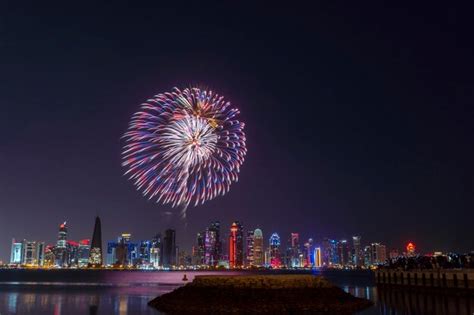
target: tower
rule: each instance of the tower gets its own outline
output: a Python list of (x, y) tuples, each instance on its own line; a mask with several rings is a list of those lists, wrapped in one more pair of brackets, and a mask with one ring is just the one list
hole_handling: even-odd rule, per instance
[(230, 230), (229, 243), (229, 267), (232, 268), (241, 267), (243, 264), (243, 227), (240, 222), (236, 221), (232, 225)]
[(54, 254), (55, 256), (55, 265), (59, 267), (66, 267), (68, 259), (67, 254), (67, 234), (68, 230), (66, 221), (64, 221), (61, 225), (60, 223), (57, 241)]
[(176, 231), (172, 229), (167, 229), (164, 236), (163, 243), (163, 267), (167, 267), (168, 268), (176, 265), (176, 245), (175, 241), (176, 235)]
[(10, 262), (12, 264), (21, 264), (22, 262), (23, 253), (22, 248), (22, 242), (18, 242), (14, 240), (16, 239), (12, 239), (11, 251)]
[(263, 266), (264, 262), (264, 258), (263, 239), (263, 235), (262, 230), (257, 228), (254, 232), (253, 237), (253, 248), (254, 258), (252, 264), (254, 266), (259, 267)]
[(254, 252), (254, 232), (253, 230), (249, 230), (248, 232), (247, 230), (246, 243), (246, 265), (249, 266), (253, 265), (254, 257), (255, 259)]
[(97, 216), (95, 220), (94, 230), (90, 247), (88, 267), (93, 268), (98, 268), (102, 267), (103, 263), (102, 250), (101, 225), (101, 222), (99, 217)]
[(269, 245), (270, 265), (274, 268), (279, 268), (281, 264), (280, 249), (280, 238), (278, 234), (277, 233), (273, 233), (270, 238), (269, 241)]
[(361, 267), (363, 264), (363, 252), (361, 246), (361, 236), (354, 236), (352, 237), (353, 241), (353, 264), (358, 267)]

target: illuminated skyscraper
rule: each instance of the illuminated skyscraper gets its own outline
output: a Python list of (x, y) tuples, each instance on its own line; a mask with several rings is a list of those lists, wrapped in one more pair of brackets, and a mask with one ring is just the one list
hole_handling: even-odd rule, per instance
[(38, 265), (39, 266), (43, 266), (44, 264), (44, 253), (45, 249), (44, 242), (36, 242), (36, 262)]
[(263, 235), (262, 230), (257, 228), (255, 230), (253, 234), (253, 241), (254, 239), (253, 246), (253, 261), (252, 265), (258, 267), (259, 267), (263, 266), (264, 262), (264, 252)]
[(44, 256), (43, 266), (48, 267), (53, 267), (55, 263), (54, 247), (53, 245), (49, 245), (45, 247)]
[(200, 266), (205, 264), (205, 251), (206, 253), (205, 244), (205, 233), (197, 233), (196, 240), (196, 244), (193, 248), (193, 263)]
[(159, 268), (161, 265), (162, 261), (162, 244), (161, 235), (159, 232), (152, 240), (152, 246), (150, 250), (150, 261), (151, 265), (155, 268)]
[(40, 265), (38, 260), (40, 257), (44, 257), (44, 243), (38, 243), (35, 241), (31, 241), (23, 240), (22, 245), (23, 252), (22, 257), (22, 264), (30, 266), (36, 266)]
[(148, 240), (144, 240), (139, 242), (138, 251), (138, 255), (137, 259), (136, 264), (142, 267), (148, 267), (150, 264), (150, 253), (152, 245), (152, 241)]
[(241, 224), (236, 220), (232, 225), (230, 230), (229, 243), (229, 267), (232, 268), (243, 267), (243, 228)]
[(246, 243), (246, 265), (249, 266), (253, 265), (254, 257), (254, 231), (250, 230), (248, 232), (247, 230)]
[(95, 220), (94, 230), (93, 233), (92, 240), (90, 248), (89, 256), (89, 260), (88, 267), (93, 268), (97, 268), (102, 267), (103, 263), (103, 259), (102, 255), (103, 253), (102, 249), (101, 226), (101, 222), (99, 217), (97, 216)]
[(286, 262), (287, 266), (294, 268), (298, 267), (302, 267), (302, 265), (300, 261), (300, 257), (301, 251), (299, 240), (299, 233), (292, 232), (290, 236), (290, 242), (289, 247), (287, 251), (286, 258)]
[(321, 249), (320, 247), (316, 247), (314, 250), (314, 267), (318, 268), (322, 267), (322, 254)]
[(60, 223), (57, 241), (54, 253), (55, 257), (55, 265), (59, 267), (66, 267), (68, 262), (67, 249), (67, 225), (66, 221), (61, 224)]
[(79, 242), (77, 255), (78, 259), (78, 266), (79, 268), (83, 268), (87, 267), (89, 258), (90, 250), (90, 240), (88, 239), (84, 239)]
[(303, 262), (302, 266), (299, 267), (309, 267), (313, 265), (314, 261), (313, 243), (313, 239), (311, 237), (304, 245)]
[(269, 241), (269, 246), (270, 252), (269, 250), (270, 258), (270, 264), (272, 268), (278, 268), (281, 266), (280, 245), (281, 244), (279, 235), (277, 233), (273, 233), (270, 238)]
[(387, 261), (386, 249), (385, 245), (383, 245), (379, 243), (372, 243), (370, 247), (371, 255), (371, 264), (376, 264), (374, 265), (383, 264)]
[(66, 248), (67, 246), (67, 253), (68, 261), (67, 263), (68, 267), (78, 267), (78, 251), (79, 243), (69, 240), (67, 243)]
[(363, 265), (363, 251), (361, 245), (361, 236), (354, 236), (352, 237), (353, 241), (353, 245), (352, 260), (354, 265), (358, 267), (364, 266)]
[(211, 223), (211, 225), (206, 229), (205, 234), (205, 256), (204, 263), (209, 266), (216, 266), (218, 263), (222, 252), (221, 251), (220, 228), (220, 221), (216, 221)]
[(11, 251), (10, 262), (12, 264), (21, 264), (22, 262), (22, 243), (20, 242), (16, 242), (15, 239), (12, 239)]

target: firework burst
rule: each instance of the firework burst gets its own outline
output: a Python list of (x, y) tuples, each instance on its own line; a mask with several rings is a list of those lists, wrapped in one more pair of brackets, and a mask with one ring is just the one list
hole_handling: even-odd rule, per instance
[(215, 92), (192, 88), (181, 90), (175, 87), (172, 92), (157, 95), (141, 105), (141, 110), (133, 115), (127, 131), (123, 136), (126, 142), (122, 152), (123, 166), (127, 169), (125, 173), (145, 196), (163, 204), (169, 204), (173, 207), (182, 206), (184, 210), (190, 205), (198, 205), (228, 192), (232, 183), (238, 180), (238, 174), (246, 153), (245, 135), (243, 131), (244, 124), (235, 118), (240, 112)]

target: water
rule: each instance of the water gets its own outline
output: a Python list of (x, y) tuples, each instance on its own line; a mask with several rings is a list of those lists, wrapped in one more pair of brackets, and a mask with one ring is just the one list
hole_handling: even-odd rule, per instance
[[(10, 282), (0, 284), (0, 315), (20, 314), (25, 315), (33, 314), (37, 315), (116, 314), (124, 315), (128, 314), (139, 315), (144, 314), (155, 315), (162, 314), (147, 305), (148, 301), (164, 293), (169, 292), (181, 285), (183, 273), (177, 272), (155, 272), (153, 273), (117, 273), (106, 283), (63, 283), (29, 282), (16, 283)], [(358, 297), (369, 299), (375, 302), (375, 306), (358, 313), (360, 315), (388, 314), (392, 315), (411, 314), (447, 314), (472, 315), (474, 311), (474, 302), (472, 298), (411, 293), (402, 290), (394, 291), (380, 291), (368, 281), (357, 280), (347, 281), (343, 279), (330, 279), (336, 284), (346, 291)], [(197, 273), (187, 272), (187, 277), (191, 281)], [(224, 274), (237, 274), (227, 272)]]

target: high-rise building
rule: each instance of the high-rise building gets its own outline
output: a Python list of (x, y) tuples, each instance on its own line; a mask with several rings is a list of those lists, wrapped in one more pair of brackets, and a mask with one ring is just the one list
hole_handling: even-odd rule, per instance
[(78, 247), (77, 255), (78, 261), (78, 266), (79, 268), (83, 268), (87, 267), (89, 258), (90, 250), (90, 240), (88, 239), (84, 239), (79, 242)]
[(150, 262), (151, 266), (155, 268), (159, 268), (161, 266), (162, 246), (161, 234), (159, 233), (155, 235), (155, 236), (152, 240), (152, 245), (150, 249)]
[(205, 233), (197, 233), (196, 241), (196, 245), (194, 248), (193, 252), (194, 260), (194, 264), (200, 266), (205, 264), (205, 255), (206, 251), (205, 244)]
[(364, 256), (364, 264), (367, 268), (368, 267), (372, 265), (372, 252), (371, 247), (372, 246), (368, 245), (364, 247), (364, 252), (363, 250)]
[(349, 264), (349, 255), (350, 253), (348, 244), (347, 240), (343, 239), (344, 240), (340, 240), (337, 244), (337, 255), (339, 260), (339, 264), (342, 266), (345, 266)]
[(240, 222), (236, 221), (232, 225), (230, 230), (229, 243), (229, 267), (232, 268), (243, 267), (243, 227)]
[(67, 267), (68, 262), (67, 249), (67, 223), (65, 220), (61, 225), (60, 223), (57, 241), (54, 254), (55, 256), (55, 265), (59, 267)]
[(211, 224), (210, 228), (216, 231), (216, 246), (215, 259), (220, 260), (222, 255), (222, 252), (223, 248), (220, 230), (220, 223), (219, 221), (215, 221)]
[(117, 252), (118, 242), (114, 241), (109, 241), (107, 242), (106, 261), (106, 265), (108, 266), (112, 266), (116, 264), (117, 260)]
[(97, 268), (102, 267), (103, 263), (103, 260), (102, 253), (103, 255), (102, 246), (101, 223), (100, 218), (97, 216), (95, 220), (94, 229), (90, 248), (89, 257), (88, 267), (93, 268)]
[(53, 267), (55, 264), (54, 245), (49, 245), (45, 247), (44, 256), (43, 266), (48, 267)]
[(363, 266), (363, 251), (361, 245), (361, 236), (353, 236), (352, 238), (353, 242), (352, 261), (354, 266), (359, 267)]
[(218, 249), (217, 251), (218, 243), (218, 239), (217, 241), (218, 234), (215, 230), (211, 228), (207, 228), (205, 232), (205, 247), (204, 264), (208, 265), (209, 266), (216, 266), (218, 262)]
[(314, 263), (313, 241), (313, 240), (311, 237), (304, 245), (303, 261), (300, 263), (300, 267), (311, 267)]
[(68, 267), (78, 267), (78, 251), (79, 243), (68, 239), (66, 247), (67, 249), (67, 259), (68, 259), (67, 263)]
[[(122, 268), (132, 264), (132, 261), (130, 257), (130, 253), (129, 248), (131, 244), (130, 239), (129, 237), (118, 237), (118, 241), (112, 244), (111, 244), (113, 255), (113, 261), (112, 265)], [(131, 234), (125, 234), (128, 236)]]
[(171, 229), (167, 229), (165, 232), (163, 243), (163, 267), (169, 268), (173, 266), (176, 266), (177, 261), (176, 260), (177, 253), (176, 252), (176, 241), (175, 243), (176, 234), (175, 230)]
[(150, 253), (152, 245), (152, 242), (149, 240), (143, 240), (139, 242), (138, 251), (137, 263), (136, 264), (142, 267), (148, 267), (150, 264)]
[(372, 243), (370, 248), (371, 252), (371, 264), (383, 264), (385, 263), (387, 259), (386, 250), (386, 246), (379, 243)]
[(12, 239), (11, 251), (10, 262), (12, 264), (21, 264), (22, 262), (22, 253), (23, 255), (22, 246), (22, 242), (18, 242), (14, 240), (16, 239)]
[(247, 266), (251, 266), (253, 265), (254, 257), (254, 232), (253, 230), (249, 230), (248, 232), (247, 230), (246, 243), (246, 264)]
[(285, 264), (290, 267), (294, 268), (299, 267), (303, 267), (300, 261), (300, 257), (301, 251), (299, 240), (299, 233), (293, 232), (292, 232), (290, 236), (290, 242), (289, 247), (286, 254), (286, 260)]
[(38, 243), (35, 241), (31, 241), (23, 240), (22, 245), (23, 252), (22, 256), (23, 260), (22, 259), (22, 264), (32, 266), (38, 266), (38, 256), (43, 256), (43, 254), (39, 254), (38, 251), (40, 250), (44, 250), (44, 243), (42, 248), (41, 249), (38, 247)]
[(45, 253), (46, 247), (44, 242), (37, 242), (37, 248), (36, 252), (37, 256), (36, 257), (37, 265), (40, 266), (44, 266), (45, 257)]
[(319, 268), (323, 266), (322, 261), (322, 252), (320, 247), (316, 247), (314, 250), (314, 267)]
[(269, 241), (269, 246), (270, 264), (272, 268), (278, 268), (281, 266), (280, 245), (281, 244), (279, 235), (277, 233), (273, 233), (270, 238)]
[(262, 267), (264, 263), (264, 250), (263, 235), (262, 230), (257, 228), (254, 232), (253, 235), (253, 261), (252, 265), (258, 267)]

